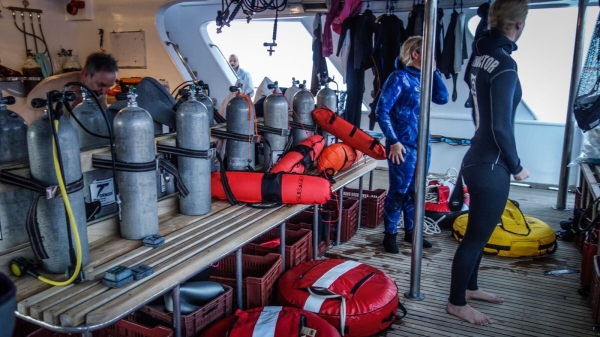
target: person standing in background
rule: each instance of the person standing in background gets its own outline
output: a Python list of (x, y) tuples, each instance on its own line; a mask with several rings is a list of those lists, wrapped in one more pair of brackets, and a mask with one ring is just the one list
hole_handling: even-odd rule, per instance
[(469, 214), (467, 228), (462, 241), (458, 247), (452, 262), (450, 292), (446, 309), (448, 313), (473, 324), (488, 325), (492, 323), (490, 318), (467, 304), (468, 300), (479, 300), (498, 304), (504, 302), (502, 298), (478, 288), (478, 272), (484, 248), (501, 218), (509, 195), (511, 174), (516, 181), (529, 178), (529, 171), (522, 167), (517, 151), (514, 133), (514, 119), (522, 94), (516, 63), (510, 54), (517, 49), (516, 42), (523, 31), (528, 10), (527, 0), (496, 0), (491, 6), (488, 16), (490, 30), (483, 33), (481, 38), (473, 43), (473, 60), (469, 75), (470, 90), (473, 98), (476, 130), (471, 142), (471, 146), (463, 158), (461, 173), (470, 195)]
[(239, 66), (239, 59), (236, 54), (231, 54), (229, 58), (229, 63), (235, 72), (238, 78), (238, 82), (243, 84), (242, 89), (243, 93), (247, 95), (251, 98), (254, 96), (254, 87), (252, 79), (250, 74)]
[[(415, 173), (417, 154), (418, 130), (420, 107), (421, 54), (422, 36), (413, 36), (404, 42), (400, 51), (399, 60), (402, 64), (388, 78), (384, 84), (381, 93), (375, 112), (377, 120), (386, 138), (386, 153), (388, 153), (389, 187), (384, 206), (384, 218), (385, 234), (383, 242), (384, 250), (390, 253), (398, 254), (399, 250), (396, 240), (399, 217), (403, 212), (405, 234), (404, 241), (413, 243), (414, 213)], [(449, 94), (439, 72), (435, 70), (433, 78), (432, 91), (432, 102), (442, 105), (448, 102)], [(431, 243), (423, 238), (423, 248), (432, 248)], [(430, 165), (428, 157), (427, 167)]]

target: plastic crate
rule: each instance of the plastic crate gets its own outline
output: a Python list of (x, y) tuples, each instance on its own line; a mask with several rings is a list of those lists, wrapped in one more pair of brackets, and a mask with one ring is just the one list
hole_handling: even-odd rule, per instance
[[(173, 337), (173, 330), (160, 326), (149, 328), (139, 324), (125, 320), (121, 320), (111, 326), (95, 331), (91, 333), (93, 337)], [(74, 335), (63, 333), (59, 333), (41, 328), (27, 336), (30, 337), (70, 337)]]
[[(285, 262), (286, 270), (288, 270), (299, 264), (312, 260), (312, 230), (304, 229), (291, 230), (286, 228), (285, 239)], [(243, 253), (253, 255), (264, 256), (270, 253), (279, 253), (280, 249), (280, 246), (274, 247), (264, 247), (259, 244), (280, 238), (280, 229), (276, 228), (256, 239), (254, 242), (248, 244), (243, 247)]]
[[(313, 228), (313, 224), (307, 223), (297, 223), (299, 224), (291, 223), (286, 223), (286, 228), (292, 230), (297, 230), (304, 229), (309, 230), (312, 234)], [(327, 236), (325, 240), (319, 242), (318, 245), (318, 252), (317, 250), (318, 256), (322, 254), (328, 249), (330, 240), (329, 239), (329, 231), (327, 231)], [(311, 257), (312, 255), (312, 236), (311, 238)]]
[(587, 233), (587, 235), (583, 245), (583, 253), (581, 265), (580, 279), (580, 283), (585, 287), (589, 287), (591, 286), (594, 274), (594, 257), (598, 249), (598, 230), (595, 229)]
[(591, 306), (592, 312), (592, 316), (594, 320), (595, 324), (600, 324), (600, 256), (596, 255), (594, 258), (594, 274), (590, 296), (589, 295)]
[[(242, 289), (243, 303), (245, 303), (247, 309), (269, 305), (273, 297), (275, 284), (282, 271), (282, 255), (270, 253), (265, 256), (258, 256), (242, 254), (242, 278), (243, 276)], [(233, 287), (235, 287), (236, 282), (235, 275), (235, 253), (222, 259), (219, 267), (211, 277), (210, 280)], [(236, 293), (233, 298), (236, 303)]]
[[(223, 285), (225, 292), (214, 299), (191, 314), (185, 315), (181, 315), (181, 329), (182, 337), (190, 337), (195, 336), (204, 330), (211, 324), (233, 313), (233, 288), (227, 285)], [(158, 324), (172, 327), (173, 318), (172, 313), (167, 313), (157, 309), (149, 305), (145, 305), (138, 311), (142, 317), (137, 317), (135, 320), (151, 325)], [(156, 322), (152, 324), (149, 322)]]
[[(383, 220), (384, 206), (387, 193), (385, 189), (377, 189), (372, 191), (368, 190), (363, 190), (361, 208), (361, 226), (372, 228), (376, 228)], [(344, 188), (344, 198), (349, 197), (357, 199), (359, 198), (359, 189)]]
[[(317, 234), (318, 246), (318, 254), (320, 255), (328, 249), (331, 238), (331, 233), (330, 229), (331, 225), (331, 220), (335, 218), (335, 212), (319, 208), (319, 229)], [(308, 229), (312, 231), (314, 227), (313, 225), (314, 221), (314, 212), (312, 208), (299, 213), (288, 219), (287, 225), (300, 223), (301, 227), (287, 227), (290, 229), (297, 229), (301, 228)]]
[[(342, 218), (340, 242), (348, 242), (356, 232), (358, 225), (358, 200), (353, 198), (349, 198), (344, 200), (343, 199), (341, 216)], [(337, 225), (339, 210), (338, 212), (339, 202), (336, 200), (330, 200), (322, 207), (326, 210), (334, 211), (334, 215), (331, 221), (331, 234), (334, 238), (336, 237)]]

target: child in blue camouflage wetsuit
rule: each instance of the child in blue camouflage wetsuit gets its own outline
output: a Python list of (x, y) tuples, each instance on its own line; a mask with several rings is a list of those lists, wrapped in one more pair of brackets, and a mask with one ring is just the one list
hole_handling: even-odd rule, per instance
[[(400, 253), (396, 241), (397, 229), (400, 213), (404, 212), (405, 241), (412, 243), (415, 186), (414, 177), (417, 154), (417, 145), (420, 102), (421, 50), (422, 40), (420, 36), (410, 37), (403, 45), (399, 56), (403, 65), (391, 74), (384, 84), (381, 95), (375, 111), (378, 122), (386, 138), (386, 150), (388, 154), (389, 180), (390, 185), (384, 207), (384, 216), (385, 234), (383, 245), (386, 251), (395, 254)], [(438, 71), (435, 71), (433, 79), (432, 101), (437, 104), (447, 104), (449, 94)], [(424, 239), (423, 247), (430, 248), (432, 244)]]

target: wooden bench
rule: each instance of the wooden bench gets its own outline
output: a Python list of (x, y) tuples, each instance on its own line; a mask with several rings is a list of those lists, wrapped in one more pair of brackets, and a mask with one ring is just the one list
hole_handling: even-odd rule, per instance
[[(303, 205), (284, 206), (268, 209), (259, 209), (237, 205), (233, 206), (223, 201), (213, 201), (211, 213), (201, 216), (186, 216), (178, 213), (177, 197), (172, 196), (159, 202), (159, 213), (160, 235), (165, 237), (165, 244), (154, 249), (143, 246), (141, 241), (125, 240), (119, 236), (115, 218), (112, 227), (105, 224), (100, 235), (92, 224), (89, 228), (94, 240), (90, 240), (90, 262), (87, 269), (88, 281), (63, 287), (52, 287), (29, 276), (18, 278), (11, 276), (17, 287), (18, 317), (56, 331), (72, 333), (96, 330), (113, 323), (157, 297), (174, 288), (187, 279), (227, 255), (240, 249), (245, 244), (281, 224), (294, 215), (311, 206)], [(106, 270), (118, 265), (133, 266), (141, 262), (154, 268), (154, 274), (116, 289), (109, 288), (100, 282)], [(346, 185), (368, 173), (375, 169), (376, 161), (370, 158), (362, 160), (337, 176), (334, 190), (342, 189)], [(6, 266), (11, 258), (23, 255), (28, 249), (20, 249), (0, 257), (1, 266)], [(174, 313), (175, 326), (179, 325), (178, 313)], [(241, 287), (238, 283), (238, 301), (241, 301)], [(48, 276), (60, 280), (65, 276)]]

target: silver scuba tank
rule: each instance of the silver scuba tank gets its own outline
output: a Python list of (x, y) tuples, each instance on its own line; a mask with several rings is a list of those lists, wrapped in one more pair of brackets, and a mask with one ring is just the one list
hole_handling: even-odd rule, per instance
[(15, 103), (15, 98), (12, 96), (3, 97), (0, 90), (0, 164), (4, 164), (12, 162), (19, 162), (28, 160), (27, 143), (27, 125), (24, 119), (13, 111), (7, 109), (7, 105), (11, 105)]
[[(110, 145), (110, 139), (97, 137), (87, 132), (85, 129), (99, 135), (109, 137), (108, 127), (103, 117), (102, 112), (90, 94), (84, 89), (82, 89), (82, 102), (73, 109), (71, 118), (73, 126), (78, 133), (81, 150), (101, 147)], [(84, 193), (86, 202), (93, 202), (97, 200), (101, 203), (101, 209), (93, 218), (99, 218), (117, 212), (117, 205), (115, 201), (113, 174), (111, 170), (100, 169), (84, 172)], [(80, 123), (86, 128), (84, 129), (80, 124)]]
[[(72, 262), (70, 261), (65, 207), (62, 196), (49, 199), (42, 197), (38, 201), (37, 211), (40, 234), (43, 239), (43, 245), (50, 258), (41, 260), (42, 270), (52, 273), (64, 273)], [(55, 171), (52, 144), (53, 134), (48, 114), (34, 120), (28, 130), (27, 135), (31, 177), (35, 181), (46, 186), (57, 186), (58, 182)], [(59, 122), (58, 136), (64, 174), (63, 181), (67, 185), (82, 178), (80, 151), (77, 132), (68, 119), (61, 116)], [(82, 252), (82, 267), (87, 265), (89, 261), (89, 254), (87, 228), (83, 188), (68, 195), (78, 231)], [(72, 236), (73, 246), (75, 246), (75, 238)]]
[[(209, 213), (211, 210), (211, 172), (212, 160), (209, 159), (178, 156), (178, 168), (181, 179), (188, 189), (190, 193), (184, 198), (180, 198), (179, 202), (180, 206), (180, 212), (185, 215), (200, 215)], [(177, 148), (192, 150), (209, 150), (210, 146), (210, 126), (207, 107), (198, 101), (195, 95), (190, 95), (190, 99), (179, 106), (176, 116), (177, 144)], [(193, 85), (191, 92), (196, 91)]]
[(289, 104), (290, 114), (292, 114), (291, 110), (292, 108), (293, 98), (296, 93), (301, 89), (296, 85), (300, 83), (297, 81), (294, 76), (292, 79), (292, 86), (290, 87), (286, 90), (284, 95), (287, 100)]
[[(122, 237), (127, 239), (138, 240), (150, 235), (158, 234), (157, 178), (156, 169), (143, 172), (135, 172), (117, 171), (117, 182), (119, 187), (120, 197), (122, 203), (120, 228)], [(115, 160), (120, 163), (135, 164), (148, 164), (155, 161), (154, 123), (150, 114), (145, 110), (137, 106), (135, 88), (131, 88), (129, 93), (128, 106), (119, 111), (114, 120), (113, 129), (115, 140)]]
[[(298, 122), (304, 125), (314, 125), (314, 121), (312, 115), (312, 113), (315, 108), (315, 103), (313, 95), (305, 88), (305, 84), (300, 84), (300, 90), (294, 95), (293, 104), (295, 114), (294, 112), (293, 118), (294, 122)], [(293, 139), (293, 145), (296, 145), (314, 134), (314, 132), (306, 131), (302, 129), (293, 129), (292, 133)]]
[[(236, 96), (229, 101), (226, 108), (227, 124), (226, 131), (243, 135), (254, 135), (255, 122), (254, 109), (252, 102), (248, 103), (244, 97)], [(244, 171), (249, 166), (253, 171), (255, 167), (255, 145), (247, 143), (249, 141), (238, 141), (229, 139), (226, 144), (227, 164), (227, 169), (233, 171)], [(237, 87), (230, 87), (231, 92), (239, 90)]]
[(212, 99), (209, 97), (208, 84), (206, 84), (202, 81), (200, 81), (197, 86), (195, 91), (191, 89), (191, 92), (196, 92), (196, 99), (206, 107), (208, 114), (208, 119), (211, 126), (216, 124), (214, 118), (214, 105)]
[[(28, 209), (32, 202), (34, 197), (33, 192), (24, 188), (10, 187), (0, 193), (0, 252), (16, 246), (28, 242), (28, 238), (25, 223)], [(28, 161), (27, 138), (27, 125), (22, 117), (12, 111), (7, 109), (7, 105), (11, 105), (15, 103), (14, 96), (9, 96), (3, 97), (0, 90), (0, 166), (8, 163)]]
[[(267, 96), (264, 102), (264, 125), (278, 129), (288, 129), (289, 118), (288, 111), (288, 104), (286, 99), (281, 93), (278, 86), (278, 82), (274, 82), (273, 89), (273, 94)], [(268, 144), (265, 144), (265, 158), (263, 166), (263, 171), (268, 172), (272, 166), (276, 163), (283, 152), (287, 143), (287, 136), (278, 135), (270, 133), (265, 133), (264, 137), (268, 140)]]
[[(329, 87), (327, 82), (324, 82), (324, 87), (318, 91), (316, 98), (317, 102), (317, 108), (326, 108), (332, 111), (337, 114), (337, 96), (335, 91)], [(326, 142), (326, 146), (330, 145), (335, 142), (335, 137), (322, 129), (321, 134)]]

